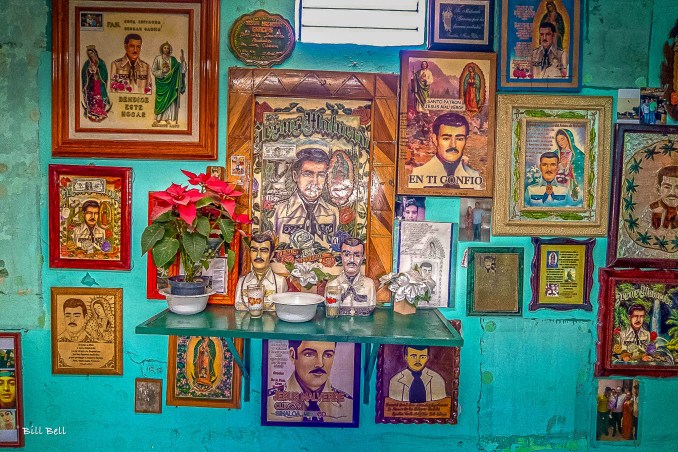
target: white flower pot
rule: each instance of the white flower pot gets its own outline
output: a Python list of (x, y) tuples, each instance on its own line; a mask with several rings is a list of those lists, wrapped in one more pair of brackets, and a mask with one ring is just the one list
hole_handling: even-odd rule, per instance
[(216, 292), (210, 289), (203, 294), (197, 295), (175, 295), (171, 294), (169, 288), (161, 289), (160, 293), (166, 296), (169, 310), (174, 313), (182, 315), (189, 315), (198, 313), (203, 311), (206, 307), (209, 296)]

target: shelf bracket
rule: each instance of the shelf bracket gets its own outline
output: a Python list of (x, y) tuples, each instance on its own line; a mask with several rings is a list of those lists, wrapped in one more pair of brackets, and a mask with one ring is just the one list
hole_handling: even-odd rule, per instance
[(244, 339), (243, 356), (241, 357), (236, 348), (234, 342), (234, 338), (230, 337), (223, 338), (226, 342), (229, 350), (233, 357), (236, 364), (240, 367), (244, 381), (244, 401), (248, 402), (250, 399), (250, 339)]
[(378, 354), (378, 350), (379, 344), (369, 343), (365, 343), (364, 367), (363, 396), (363, 404), (369, 404), (369, 393), (370, 383), (374, 368), (375, 367)]

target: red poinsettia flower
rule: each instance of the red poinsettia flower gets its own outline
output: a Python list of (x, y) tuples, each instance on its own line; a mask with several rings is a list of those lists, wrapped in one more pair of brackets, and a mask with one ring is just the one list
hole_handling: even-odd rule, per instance
[(651, 341), (655, 341), (656, 340), (658, 335), (657, 334), (657, 333), (653, 331), (653, 332), (650, 333), (650, 339)]
[(211, 179), (209, 178), (211, 177), (204, 173), (197, 175), (194, 173), (190, 172), (186, 170), (180, 170), (189, 178), (188, 180), (190, 184), (195, 185), (205, 184), (207, 180)]
[(246, 214), (236, 214), (234, 220), (236, 223), (245, 224), (250, 224), (252, 221), (250, 217)]
[(205, 185), (209, 190), (223, 198), (224, 197), (237, 197), (243, 193), (236, 191), (234, 186), (215, 177), (211, 177), (205, 181)]
[(155, 193), (153, 196), (165, 203), (160, 205), (156, 216), (176, 207), (181, 218), (188, 224), (192, 224), (196, 216), (196, 207), (195, 203), (200, 199), (204, 197), (203, 193), (196, 189), (189, 189), (174, 183), (167, 190)]

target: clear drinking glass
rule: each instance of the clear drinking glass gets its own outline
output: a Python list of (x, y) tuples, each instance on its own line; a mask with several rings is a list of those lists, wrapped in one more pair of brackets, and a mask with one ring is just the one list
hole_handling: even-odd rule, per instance
[(262, 316), (264, 308), (264, 289), (262, 285), (257, 284), (247, 285), (247, 306), (251, 317), (257, 318)]

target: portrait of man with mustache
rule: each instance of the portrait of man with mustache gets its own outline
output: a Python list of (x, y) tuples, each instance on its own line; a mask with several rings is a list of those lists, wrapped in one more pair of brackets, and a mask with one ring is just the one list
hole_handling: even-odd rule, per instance
[(93, 342), (91, 336), (87, 333), (85, 329), (87, 314), (87, 308), (83, 300), (76, 298), (69, 298), (64, 301), (63, 308), (63, 316), (64, 330), (58, 335), (58, 342)]
[(365, 276), (361, 273), (361, 268), (364, 258), (365, 247), (363, 242), (356, 238), (350, 237), (345, 239), (341, 245), (342, 270), (337, 278), (326, 284), (325, 295), (326, 297), (328, 289), (332, 287), (339, 287), (341, 291), (340, 306), (340, 315), (369, 315), (376, 306), (376, 293), (374, 281), (370, 278)]
[(140, 54), (142, 49), (142, 38), (139, 34), (131, 33), (125, 37), (124, 42), (125, 55), (122, 57), (113, 61), (111, 65), (111, 90), (139, 94), (152, 94), (152, 81), (150, 75), (150, 65), (140, 58)]
[(531, 206), (535, 206), (554, 205), (554, 202), (561, 206), (568, 197), (568, 192), (566, 187), (558, 183), (556, 176), (558, 172), (559, 162), (558, 154), (554, 152), (545, 152), (540, 155), (539, 162), (539, 169), (541, 173), (541, 178), (536, 182), (528, 186), (526, 192), (526, 205)]
[(650, 204), (651, 213), (651, 225), (654, 230), (663, 229), (678, 229), (678, 166), (673, 165), (661, 168), (657, 173), (657, 182), (656, 189), (660, 199)]

